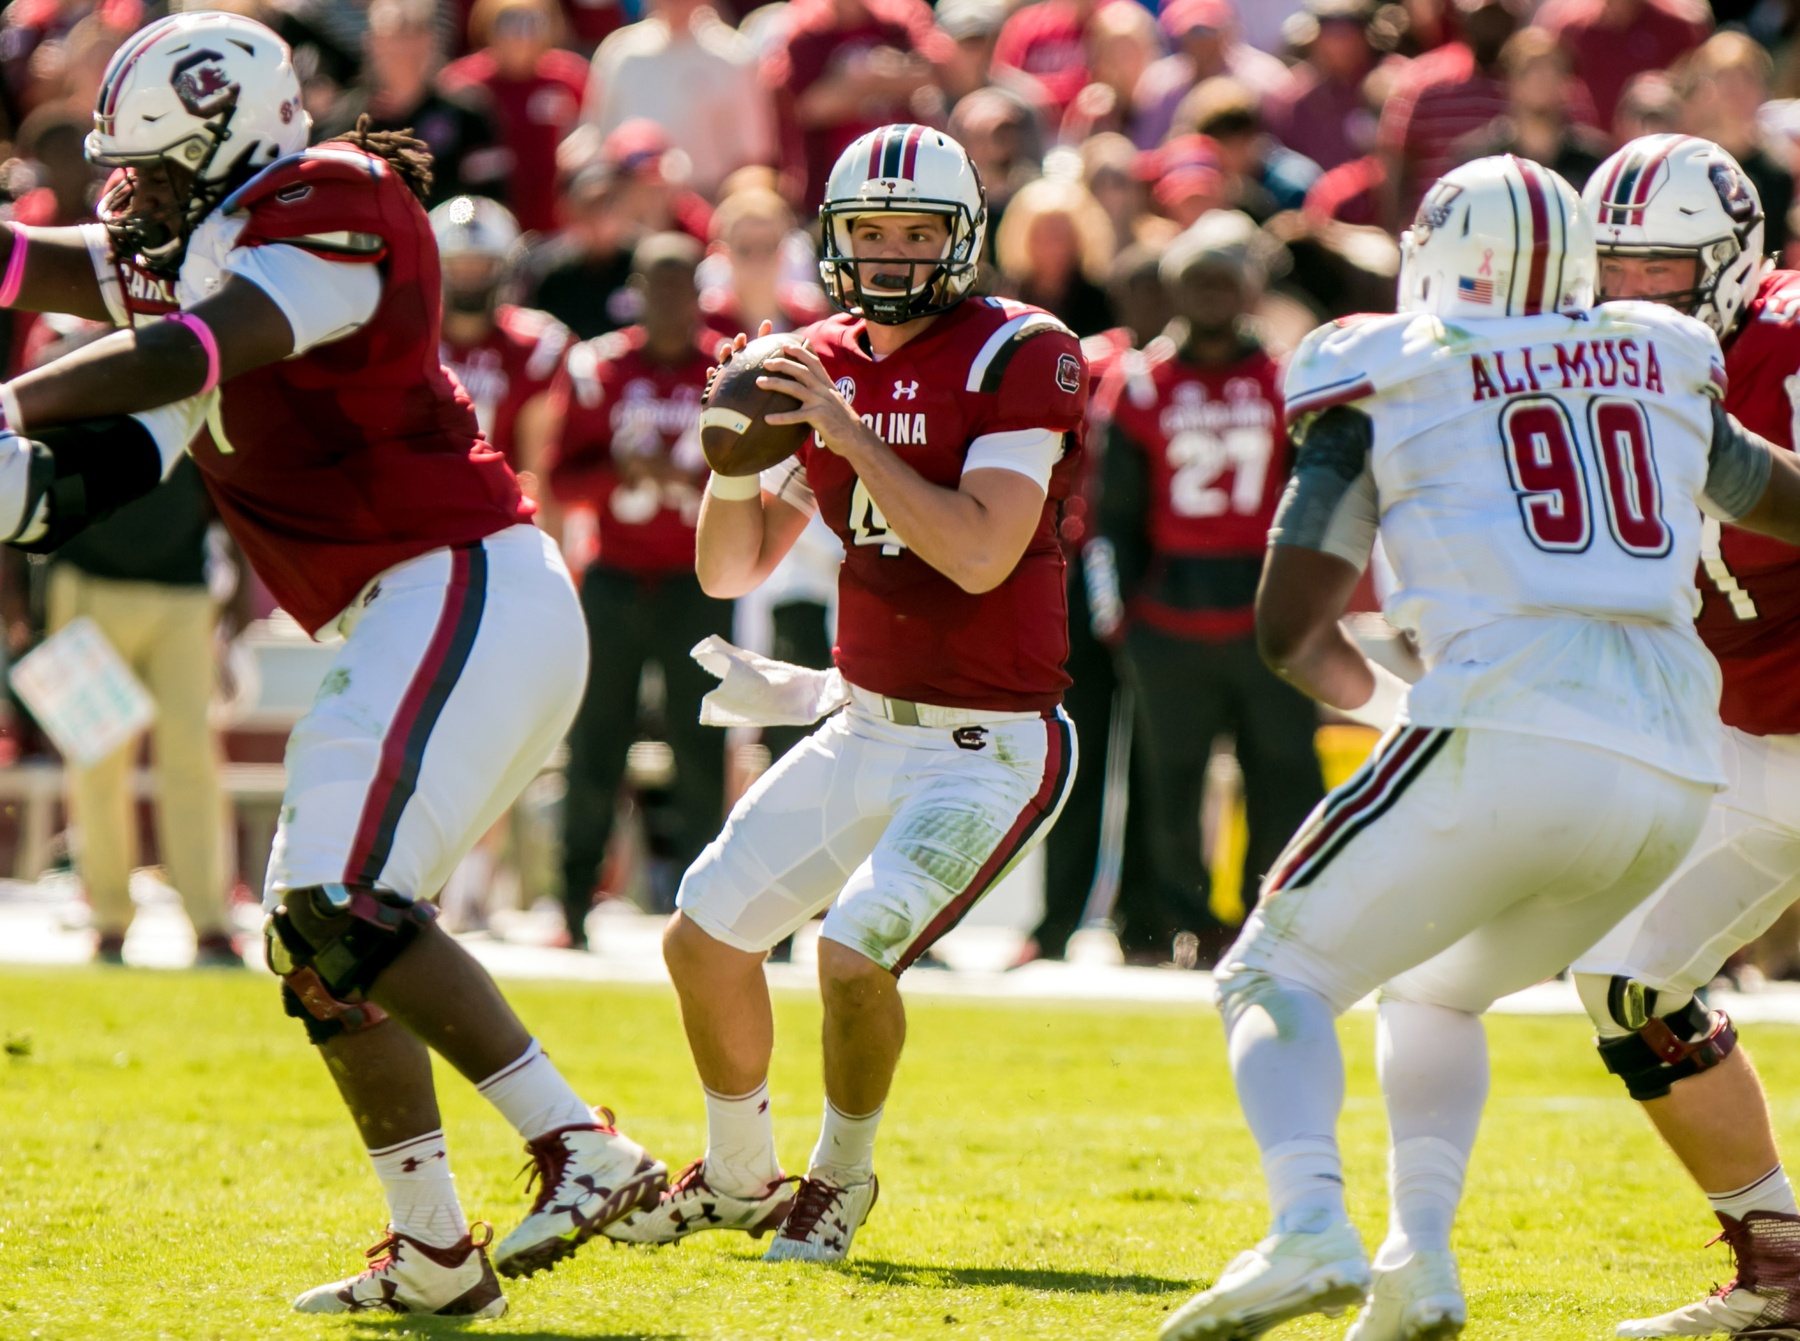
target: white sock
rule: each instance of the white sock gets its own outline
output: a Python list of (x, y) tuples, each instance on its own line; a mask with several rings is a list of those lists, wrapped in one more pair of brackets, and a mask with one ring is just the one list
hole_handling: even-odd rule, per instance
[(1772, 1170), (1745, 1186), (1729, 1192), (1706, 1195), (1711, 1207), (1718, 1216), (1740, 1220), (1751, 1211), (1764, 1211), (1793, 1215), (1800, 1214), (1793, 1189), (1782, 1165), (1778, 1163)]
[(761, 1196), (769, 1186), (783, 1176), (775, 1148), (769, 1091), (766, 1080), (745, 1096), (724, 1096), (705, 1089), (708, 1136), (704, 1170), (708, 1184), (719, 1191), (742, 1196)]
[(1220, 1000), (1227, 1031), (1231, 1068), (1241, 1107), (1260, 1149), (1270, 1193), (1272, 1222), (1275, 1232), (1321, 1232), (1347, 1220), (1342, 1173), (1334, 1134), (1344, 1090), (1343, 1066), (1330, 1005), (1321, 997), (1306, 989), (1259, 974), (1249, 974), (1245, 982), (1228, 984)]
[(1262, 1153), (1262, 1163), (1269, 1191), (1272, 1228), (1276, 1232), (1321, 1232), (1347, 1220), (1341, 1160), (1335, 1139), (1328, 1136), (1302, 1137), (1267, 1148)]
[(551, 1131), (569, 1127), (592, 1126), (596, 1120), (592, 1111), (570, 1087), (535, 1038), (519, 1058), (478, 1084), (477, 1089), (515, 1128), (523, 1139), (530, 1141)]
[(443, 1131), (439, 1129), (397, 1144), (367, 1152), (387, 1197), (393, 1230), (433, 1247), (448, 1248), (468, 1236), (469, 1229), (454, 1189)]
[(1382, 1002), (1378, 1013), (1377, 1066), (1389, 1116), (1392, 1145), (1390, 1156), (1390, 1211), (1388, 1237), (1377, 1254), (1376, 1265), (1388, 1270), (1401, 1264), (1416, 1251), (1448, 1251), (1451, 1231), (1488, 1089), (1488, 1067), (1485, 1031), (1478, 1016), (1441, 1006), (1391, 1000)]
[(820, 1136), (809, 1161), (809, 1176), (822, 1175), (830, 1182), (840, 1187), (866, 1182), (873, 1177), (873, 1150), (883, 1107), (863, 1116), (853, 1116), (842, 1113), (826, 1098)]

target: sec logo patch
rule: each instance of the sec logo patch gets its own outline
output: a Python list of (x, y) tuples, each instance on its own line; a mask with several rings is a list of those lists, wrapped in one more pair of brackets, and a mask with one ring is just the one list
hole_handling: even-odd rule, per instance
[(847, 376), (837, 379), (834, 385), (836, 390), (847, 404), (853, 403), (856, 392), (856, 385), (852, 378)]
[(1072, 354), (1064, 353), (1059, 357), (1055, 373), (1055, 381), (1058, 387), (1069, 394), (1075, 394), (1080, 390), (1082, 372), (1080, 361)]

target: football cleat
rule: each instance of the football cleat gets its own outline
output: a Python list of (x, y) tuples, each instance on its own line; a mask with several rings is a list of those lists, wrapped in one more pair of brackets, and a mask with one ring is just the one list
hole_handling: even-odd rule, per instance
[(1721, 1215), (1723, 1231), (1713, 1242), (1725, 1241), (1733, 1254), (1736, 1270), (1733, 1279), (1700, 1301), (1659, 1316), (1622, 1322), (1616, 1329), (1621, 1338), (1650, 1338), (1721, 1335), (1745, 1338), (1800, 1338), (1800, 1215), (1751, 1210), (1740, 1221)]
[(1467, 1310), (1453, 1254), (1447, 1251), (1418, 1251), (1397, 1268), (1376, 1270), (1371, 1290), (1344, 1341), (1451, 1341), (1460, 1334), (1467, 1322)]
[(795, 1199), (794, 1184), (800, 1180), (786, 1177), (774, 1181), (761, 1195), (746, 1198), (713, 1189), (704, 1177), (704, 1159), (692, 1162), (651, 1207), (633, 1212), (605, 1227), (606, 1237), (619, 1242), (650, 1245), (675, 1243), (694, 1233), (709, 1230), (738, 1230), (757, 1238), (781, 1225)]
[(383, 1311), (397, 1313), (497, 1319), (508, 1307), (484, 1249), (493, 1237), (491, 1227), (479, 1221), (461, 1241), (447, 1248), (435, 1248), (389, 1228), (387, 1237), (366, 1252), (371, 1264), (355, 1277), (313, 1288), (299, 1296), (292, 1305), (297, 1312), (334, 1314)]
[(1335, 1317), (1362, 1300), (1369, 1287), (1371, 1275), (1366, 1254), (1355, 1228), (1346, 1222), (1321, 1233), (1275, 1233), (1234, 1259), (1211, 1288), (1194, 1297), (1166, 1322), (1159, 1333), (1163, 1341), (1251, 1341), (1285, 1321), (1316, 1312)]
[(878, 1182), (872, 1174), (867, 1182), (840, 1187), (824, 1179), (809, 1176), (801, 1180), (789, 1210), (778, 1234), (764, 1255), (764, 1261), (840, 1261), (846, 1259), (854, 1234), (862, 1226), (878, 1197)]
[(526, 1187), (537, 1184), (537, 1195), (525, 1219), (498, 1246), (493, 1257), (496, 1270), (508, 1277), (527, 1276), (556, 1264), (605, 1227), (636, 1209), (654, 1207), (667, 1184), (667, 1167), (615, 1130), (611, 1111), (600, 1108), (595, 1125), (563, 1128), (545, 1134), (527, 1143), (531, 1176)]

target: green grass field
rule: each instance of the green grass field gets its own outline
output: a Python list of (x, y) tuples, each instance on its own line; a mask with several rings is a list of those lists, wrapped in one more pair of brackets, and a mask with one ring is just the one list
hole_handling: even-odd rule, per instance
[[(0, 973), (0, 1339), (479, 1336), (516, 1338), (1151, 1337), (1166, 1313), (1262, 1231), (1264, 1211), (1257, 1164), (1231, 1093), (1212, 1011), (915, 1004), (908, 1051), (877, 1151), (884, 1195), (846, 1266), (765, 1266), (745, 1237), (705, 1234), (677, 1248), (648, 1251), (594, 1245), (553, 1273), (510, 1286), (507, 1317), (465, 1329), (428, 1319), (298, 1319), (286, 1310), (294, 1293), (351, 1270), (384, 1221), (378, 1190), (320, 1065), (264, 977), (83, 970)], [(1495, 1018), (1490, 1027), (1497, 1076), (1458, 1237), (1475, 1337), (1543, 1341), (1610, 1336), (1612, 1320), (1685, 1301), (1725, 1271), (1723, 1248), (1703, 1249), (1711, 1219), (1612, 1078), (1599, 1071), (1579, 1020)], [(617, 1108), (624, 1128), (677, 1166), (699, 1153), (704, 1129), (699, 1097), (666, 991), (518, 984), (513, 998), (582, 1093)], [(464, 1205), (505, 1232), (525, 1207), (518, 1141), (464, 1083), (445, 1076), (446, 1124)], [(1372, 1071), (1372, 1017), (1357, 1015), (1343, 1026), (1352, 1079), (1343, 1132), (1354, 1213), (1372, 1247), (1384, 1227), (1383, 1117)], [(780, 1148), (790, 1169), (805, 1165), (819, 1109), (816, 1004), (799, 996), (781, 999), (774, 1087)], [(1749, 1029), (1789, 1146), (1800, 1122), (1800, 1050), (1793, 1030)], [(1278, 1335), (1337, 1338), (1346, 1324), (1312, 1319)]]

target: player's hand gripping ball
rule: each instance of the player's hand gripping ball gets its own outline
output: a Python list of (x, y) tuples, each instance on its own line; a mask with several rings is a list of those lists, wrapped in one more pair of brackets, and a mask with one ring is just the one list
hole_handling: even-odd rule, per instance
[(722, 476), (751, 476), (794, 455), (813, 431), (807, 423), (772, 425), (765, 422), (768, 414), (796, 409), (801, 403), (791, 395), (757, 386), (765, 362), (795, 345), (795, 338), (785, 335), (763, 335), (733, 352), (710, 376), (701, 414), (701, 445), (710, 469)]

